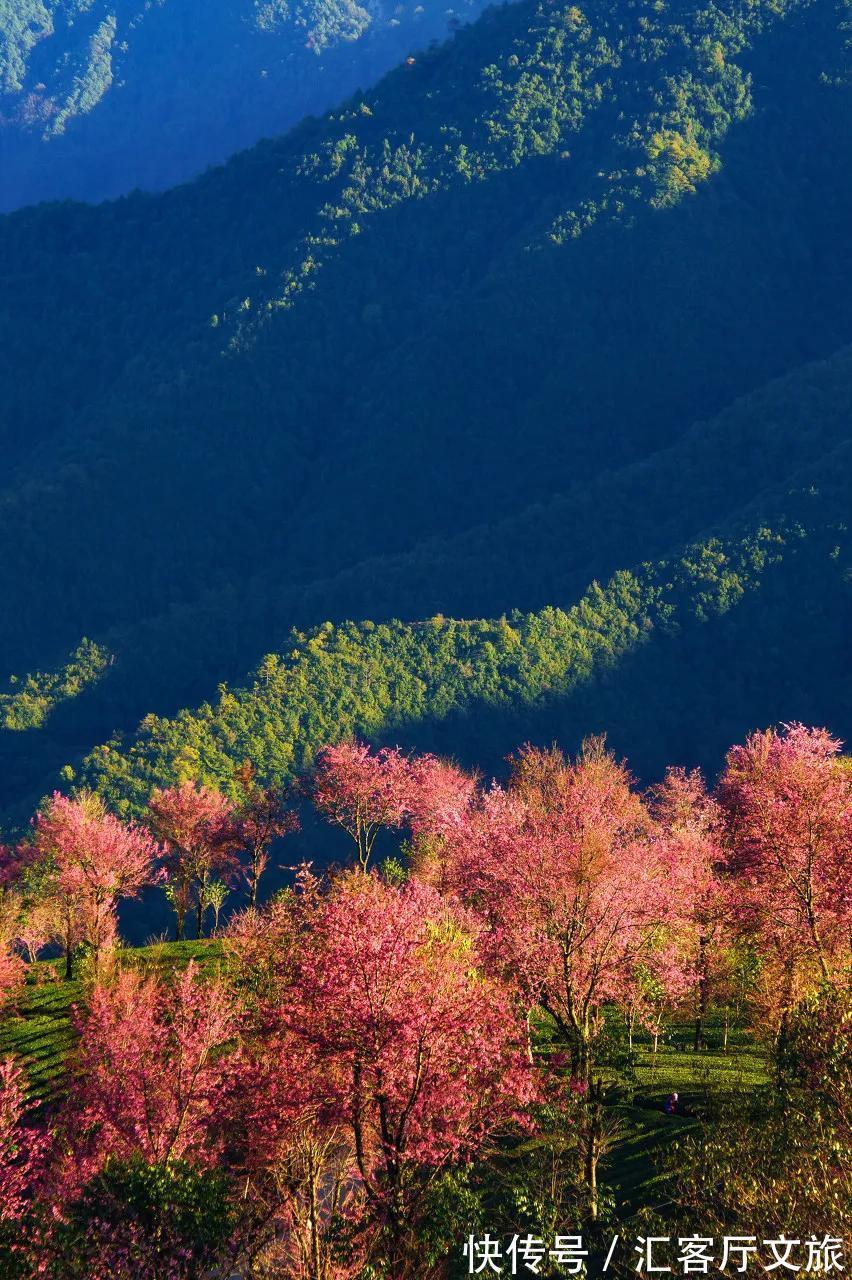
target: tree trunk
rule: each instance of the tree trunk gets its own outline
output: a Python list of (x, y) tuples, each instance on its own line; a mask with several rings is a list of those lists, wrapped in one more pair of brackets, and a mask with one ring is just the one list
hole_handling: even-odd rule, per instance
[(586, 1179), (589, 1202), (589, 1216), (591, 1221), (596, 1221), (598, 1217), (597, 1159), (596, 1150), (596, 1138), (594, 1133), (590, 1132), (587, 1145), (586, 1162)]
[(587, 1094), (590, 1089), (592, 1077), (592, 1056), (589, 1012), (585, 1011), (582, 1022), (575, 1021), (576, 1047), (572, 1055), (572, 1074), (586, 1086)]
[(784, 984), (784, 997), (776, 1044), (776, 1079), (779, 1084), (783, 1073), (783, 1061), (789, 1038), (789, 1026), (793, 1003), (794, 969), (793, 963), (787, 963)]
[(694, 1052), (707, 1048), (704, 1031), (708, 1007), (709, 984), (707, 970), (707, 939), (702, 935), (699, 941), (699, 963), (698, 1004), (695, 1027), (694, 1044)]
[(66, 943), (65, 950), (65, 981), (71, 981), (73, 974), (73, 949), (70, 943)]
[(312, 1275), (312, 1280), (323, 1280), (318, 1217), (317, 1174), (311, 1154), (309, 1160), (310, 1204), (311, 1255)]
[(781, 1073), (781, 1063), (787, 1046), (789, 1035), (789, 1014), (786, 1008), (782, 1012), (776, 1039), (776, 1053), (778, 1072), (779, 1077)]
[(597, 1172), (601, 1147), (602, 1093), (601, 1080), (590, 1085), (587, 1097), (587, 1110), (583, 1156), (583, 1174), (588, 1201), (588, 1212), (590, 1221), (597, 1221), (599, 1214), (599, 1197)]
[(829, 970), (819, 930), (817, 924), (810, 895), (807, 904), (807, 916), (813, 941), (815, 946), (818, 962), (820, 966), (821, 974), (824, 981), (828, 981), (829, 977)]

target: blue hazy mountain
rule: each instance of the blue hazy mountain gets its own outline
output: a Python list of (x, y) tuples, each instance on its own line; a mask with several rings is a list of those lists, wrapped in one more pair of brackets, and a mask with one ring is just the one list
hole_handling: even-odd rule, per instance
[(301, 0), (60, 0), (0, 0), (0, 211), (40, 200), (68, 197), (95, 201), (137, 188), (162, 190), (268, 135), (279, 134), (306, 115), (324, 110), (359, 87), (366, 87), (410, 53), (474, 17), (484, 5), (478, 0)]

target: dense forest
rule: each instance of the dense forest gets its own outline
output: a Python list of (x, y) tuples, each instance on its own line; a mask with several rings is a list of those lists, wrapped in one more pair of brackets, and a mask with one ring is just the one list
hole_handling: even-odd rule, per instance
[[(229, 790), (240, 761), (250, 758), (267, 785), (303, 772), (323, 744), (356, 734), (442, 748), (473, 759), (484, 742), (492, 768), (524, 734), (578, 743), (589, 730), (608, 731), (618, 747), (630, 747), (645, 772), (658, 772), (672, 746), (679, 746), (690, 762), (715, 763), (731, 726), (743, 722), (742, 698), (751, 686), (746, 715), (765, 714), (766, 687), (782, 688), (792, 713), (827, 711), (852, 693), (837, 668), (850, 615), (848, 534), (840, 521), (811, 530), (797, 524), (778, 531), (764, 527), (737, 543), (715, 538), (688, 548), (680, 558), (617, 574), (602, 588), (595, 584), (573, 608), (512, 615), (493, 622), (457, 622), (439, 616), (420, 624), (326, 624), (308, 634), (294, 634), (289, 651), (264, 658), (247, 689), (222, 688), (215, 703), (170, 719), (147, 716), (128, 745), (119, 738), (93, 751), (83, 763), (82, 780), (105, 796), (116, 811), (139, 816), (152, 788), (195, 779)], [(782, 652), (776, 641), (780, 613), (792, 593), (808, 611), (799, 628), (789, 627)], [(685, 676), (706, 678), (705, 691), (689, 690), (696, 721), (691, 729), (682, 723)], [(807, 653), (827, 655), (828, 669), (796, 679), (795, 668)], [(829, 592), (841, 595), (835, 623), (823, 597)], [(829, 621), (815, 646), (811, 633), (817, 619), (827, 613)], [(715, 671), (730, 654), (733, 667), (721, 679)]]
[(447, 35), (481, 11), (477, 0), (461, 0), (457, 7), (422, 4), (359, 3), (355, 0), (239, 0), (3, 0), (0, 7), (0, 211), (47, 199), (102, 199), (135, 189), (158, 190), (188, 178), (260, 138), (282, 132), (308, 114), (324, 110), (355, 89), (369, 84), (411, 52)]
[(329, 733), (359, 732), (425, 744), (444, 734), (471, 758), (496, 762), (510, 742), (606, 730), (648, 778), (673, 756), (716, 769), (723, 744), (757, 724), (797, 717), (852, 731), (842, 636), (848, 624), (849, 417), (852, 385), (848, 226), (852, 127), (848, 6), (828, 0), (682, 6), (598, 0), (584, 7), (523, 1), (489, 12), (337, 109), (173, 191), (90, 208), (70, 203), (21, 211), (0, 221), (0, 363), (6, 388), (0, 418), (7, 468), (0, 507), (0, 649), (6, 671), (25, 672), (4, 696), (3, 803), (12, 824), (59, 781), (89, 780), (133, 811), (141, 781), (175, 779), (188, 766), (223, 784), (225, 761), (255, 755), (264, 769), (299, 770)]

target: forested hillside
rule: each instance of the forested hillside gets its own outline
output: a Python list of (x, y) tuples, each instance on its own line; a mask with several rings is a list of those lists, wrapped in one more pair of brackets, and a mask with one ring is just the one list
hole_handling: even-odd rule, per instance
[(294, 633), (285, 652), (265, 657), (247, 689), (221, 688), (216, 702), (172, 719), (146, 718), (129, 744), (117, 739), (90, 754), (77, 780), (101, 792), (120, 813), (140, 815), (153, 788), (198, 779), (227, 791), (238, 785), (234, 771), (249, 758), (267, 784), (301, 773), (324, 744), (355, 734), (443, 751), (498, 769), (513, 743), (527, 736), (577, 745), (592, 730), (606, 733), (650, 777), (662, 771), (667, 754), (676, 749), (687, 762), (715, 769), (729, 733), (777, 715), (782, 702), (790, 717), (832, 718), (852, 734), (852, 688), (843, 658), (852, 614), (852, 547), (845, 521), (852, 452), (847, 444), (786, 497), (789, 516), (733, 526), (686, 548), (675, 557), (614, 574), (604, 586), (595, 584), (568, 611), (554, 608), (487, 621), (457, 621), (438, 615), (423, 623), (325, 624), (307, 634)]
[(186, 179), (262, 137), (279, 133), (308, 114), (322, 111), (359, 86), (368, 85), (405, 56), (474, 17), (483, 6), (475, 0), (460, 0), (456, 7), (434, 4), (391, 4), (384, 0), (308, 0), (296, 3), (279, 0), (4, 0), (0, 5), (0, 211), (51, 198), (102, 199), (138, 188), (157, 190)]
[[(843, 652), (849, 621), (848, 544), (852, 351), (852, 86), (848, 4), (828, 0), (680, 5), (595, 0), (583, 6), (522, 1), (490, 12), (327, 116), (243, 154), (189, 186), (96, 208), (62, 205), (21, 212), (1, 221), (0, 435), (7, 464), (0, 504), (0, 651), (5, 671), (57, 672), (36, 678), (37, 717), (16, 712), (1, 738), (4, 802), (13, 809), (64, 778), (94, 782), (118, 805), (136, 810), (155, 781), (198, 775), (227, 786), (228, 771), (248, 755), (269, 775), (298, 769), (326, 739), (352, 730), (451, 748), (490, 764), (522, 736), (571, 739), (603, 727), (648, 776), (667, 758), (717, 765), (720, 748), (759, 723), (798, 717), (852, 733), (852, 699)], [(80, 682), (63, 676), (83, 634), (112, 657)], [(195, 714), (175, 712), (210, 699), (222, 680), (240, 685), (267, 652), (254, 683)], [(508, 622), (427, 622), (437, 614)]]

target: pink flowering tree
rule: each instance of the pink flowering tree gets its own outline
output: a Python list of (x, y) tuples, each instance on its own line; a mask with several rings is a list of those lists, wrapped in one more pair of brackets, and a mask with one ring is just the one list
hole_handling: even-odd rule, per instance
[(0, 1011), (4, 1010), (6, 1006), (13, 1004), (23, 989), (24, 977), (24, 964), (20, 957), (13, 952), (5, 949), (0, 949)]
[(22, 988), (24, 980), (24, 963), (18, 951), (22, 914), (22, 900), (16, 892), (6, 891), (0, 898), (0, 1012), (16, 999)]
[[(291, 1030), (282, 1016), (283, 969), (276, 972), (277, 996), (269, 1000), (260, 1023), (246, 1023), (239, 1056), (235, 1059), (231, 1082), (229, 1113), (232, 1131), (243, 1136), (238, 1176), (243, 1203), (260, 1209), (261, 1229), (254, 1236), (252, 1253), (259, 1272), (296, 1280), (356, 1280), (366, 1260), (370, 1222), (349, 1124), (340, 1118), (341, 1073), (332, 1061), (321, 1059), (313, 1046)], [(256, 960), (259, 937), (255, 929), (248, 930), (252, 909), (229, 926), (229, 937), (243, 966)], [(271, 907), (256, 915), (269, 913), (275, 924), (283, 924), (281, 912)], [(287, 922), (280, 942), (286, 952), (291, 925)]]
[(169, 789), (153, 791), (148, 806), (148, 823), (155, 836), (163, 844), (167, 892), (177, 919), (176, 940), (183, 940), (186, 914), (195, 906), (197, 937), (203, 936), (204, 913), (208, 905), (208, 886), (214, 878), (232, 880), (240, 868), (236, 855), (242, 839), (235, 805), (217, 790), (187, 782)]
[(24, 842), (16, 846), (0, 845), (0, 898), (9, 890), (19, 886), (28, 868), (37, 854), (31, 842)]
[(43, 950), (57, 939), (58, 934), (55, 902), (48, 897), (37, 896), (31, 898), (23, 903), (17, 933), (18, 940), (30, 964), (34, 964)]
[(117, 929), (116, 908), (119, 900), (136, 897), (155, 877), (154, 862), (158, 849), (148, 832), (135, 823), (125, 824), (107, 811), (98, 797), (86, 792), (73, 800), (56, 792), (44, 811), (35, 818), (34, 842), (37, 851), (52, 873), (44, 880), (46, 891), (53, 900), (53, 913), (57, 929), (63, 936), (66, 955), (66, 976), (71, 977), (73, 946), (80, 936), (91, 945), (96, 971), (103, 951), (115, 940)]
[(659, 931), (653, 945), (646, 949), (625, 975), (622, 1007), (626, 1009), (631, 1047), (634, 1023), (638, 1022), (651, 1035), (653, 1044), (653, 1062), (655, 1066), (660, 1037), (665, 1028), (695, 990), (697, 974), (693, 967), (695, 958), (688, 932), (667, 928)]
[(237, 1030), (237, 1016), (233, 999), (221, 983), (201, 981), (191, 964), (170, 986), (126, 969), (108, 986), (95, 986), (86, 1010), (78, 1014), (79, 1049), (67, 1112), (68, 1130), (84, 1139), (82, 1147), (75, 1149), (74, 1168), (89, 1171), (100, 1166), (108, 1155), (125, 1158), (138, 1154), (150, 1163), (186, 1159), (205, 1165), (216, 1160), (225, 1052)]
[(692, 986), (695, 1009), (694, 1050), (704, 1049), (706, 1024), (711, 998), (723, 979), (724, 967), (723, 947), (727, 937), (729, 895), (721, 874), (724, 858), (724, 824), (720, 807), (707, 791), (700, 772), (672, 768), (667, 771), (663, 782), (651, 790), (650, 803), (664, 844), (670, 871), (669, 892), (674, 901), (673, 923), (668, 938), (674, 953), (674, 967), (670, 969), (671, 980), (667, 985), (670, 999), (685, 981)]
[(463, 821), (477, 793), (477, 779), (453, 764), (429, 754), (412, 757), (410, 761), (410, 788), (407, 807), (407, 821), (415, 837), (443, 838), (445, 832), (450, 831)]
[(8, 903), (0, 906), (6, 905), (6, 920), (3, 912), (0, 908), (0, 1017), (7, 1008), (15, 1003), (23, 988), (25, 980), (25, 966), (17, 948), (18, 929), (17, 922), (8, 911)]
[(447, 839), (464, 821), (478, 794), (476, 778), (464, 772), (453, 764), (431, 755), (414, 756), (411, 761), (412, 784), (406, 819), (412, 838), (407, 848), (411, 874), (426, 884), (438, 876)]
[(763, 959), (779, 1036), (783, 1040), (792, 1010), (801, 998), (821, 982), (832, 981), (849, 968), (852, 920), (852, 769), (840, 753), (840, 743), (826, 731), (796, 724), (755, 734), (729, 752), (718, 792), (728, 828), (727, 871), (731, 879), (731, 908), (740, 930), (754, 941)]
[[(0, 1011), (16, 999), (23, 985), (25, 974), (24, 964), (20, 952), (22, 947), (30, 960), (35, 960), (35, 954), (28, 945), (29, 927), (29, 913), (26, 908), (22, 882), (36, 853), (28, 844), (17, 847), (0, 846)], [(38, 949), (50, 940), (50, 930), (46, 937), (40, 926), (32, 931), (33, 937), (37, 936)]]
[(348, 834), (355, 843), (361, 869), (367, 871), (379, 832), (383, 828), (398, 829), (403, 825), (408, 811), (412, 785), (410, 761), (397, 749), (383, 748), (374, 753), (364, 743), (344, 742), (327, 748), (318, 754), (312, 782), (312, 797), (318, 811)]
[(576, 762), (566, 762), (561, 756), (528, 750), (521, 754), (509, 789), (492, 786), (449, 842), (443, 882), (479, 912), (488, 928), (486, 943), (493, 966), (516, 979), (525, 1006), (544, 1008), (571, 1054), (573, 1075), (587, 1084), (591, 1080), (594, 1044), (600, 1009), (607, 1003), (623, 1004), (631, 971), (653, 950), (660, 930), (674, 919), (668, 859), (643, 800), (633, 789), (627, 771), (597, 744), (591, 744)]
[(265, 1078), (258, 1094), (267, 1108), (265, 1122), (258, 1127), (260, 1144), (274, 1142), (276, 1132), (292, 1133), (294, 1110), (335, 1139), (338, 1161), (349, 1162), (366, 1215), (394, 1275), (407, 1275), (406, 1244), (430, 1186), (441, 1171), (478, 1153), (498, 1133), (516, 1122), (533, 1093), (532, 1073), (525, 1059), (523, 1027), (503, 986), (477, 970), (475, 926), (461, 908), (449, 906), (433, 889), (415, 882), (395, 889), (375, 875), (357, 872), (335, 878), (327, 894), (309, 890), (295, 909), (301, 918), (300, 940), (293, 968), (286, 967), (278, 1002), (279, 1052), (265, 1048), (262, 1063), (291, 1062), (292, 1069)]
[(257, 907), (259, 882), (269, 863), (270, 851), (275, 840), (299, 829), (298, 814), (289, 807), (287, 794), (283, 789), (272, 787), (264, 788), (258, 783), (252, 764), (246, 760), (235, 775), (243, 798), (237, 810), (236, 819), (240, 844), (247, 858), (245, 875), (248, 886), (250, 906)]
[(441, 883), (477, 911), (485, 925), (484, 949), (491, 970), (514, 982), (529, 1017), (537, 1007), (548, 1015), (557, 1037), (568, 1050), (572, 1076), (586, 1098), (580, 1145), (580, 1177), (585, 1185), (588, 1213), (594, 1220), (599, 1208), (597, 1169), (606, 1141), (602, 1080), (594, 1075), (594, 1056), (606, 1005), (620, 1007), (627, 1015), (636, 1006), (639, 975), (652, 973), (657, 1004), (682, 990), (681, 951), (672, 944), (678, 925), (677, 905), (671, 891), (671, 854), (624, 767), (605, 751), (602, 741), (591, 741), (576, 761), (566, 761), (558, 751), (523, 750), (515, 761), (509, 788), (491, 787), (447, 839)]
[(98, 984), (91, 991), (86, 1008), (74, 1011), (78, 1043), (65, 1097), (56, 1114), (56, 1153), (45, 1201), (49, 1213), (40, 1252), (40, 1272), (52, 1280), (92, 1280), (100, 1276), (123, 1280), (199, 1280), (224, 1247), (230, 1231), (229, 1182), (224, 1167), (222, 1140), (227, 1124), (224, 1082), (238, 1022), (233, 996), (219, 983), (201, 981), (191, 965), (169, 984), (128, 969), (120, 969), (108, 985)]
[(49, 1141), (44, 1131), (30, 1121), (37, 1101), (27, 1098), (26, 1080), (22, 1069), (11, 1057), (0, 1061), (0, 1272), (17, 1275), (29, 1254), (31, 1260), (32, 1233), (28, 1219), (36, 1196), (45, 1178), (49, 1149)]
[(444, 830), (456, 826), (469, 806), (476, 791), (476, 781), (452, 764), (429, 754), (409, 758), (396, 749), (386, 748), (373, 752), (366, 745), (356, 742), (345, 742), (320, 752), (313, 777), (312, 797), (319, 812), (344, 830), (355, 841), (360, 868), (366, 871), (372, 858), (375, 842), (381, 829), (399, 830), (407, 826), (412, 833), (420, 860), (428, 857), (436, 841), (441, 842)]

